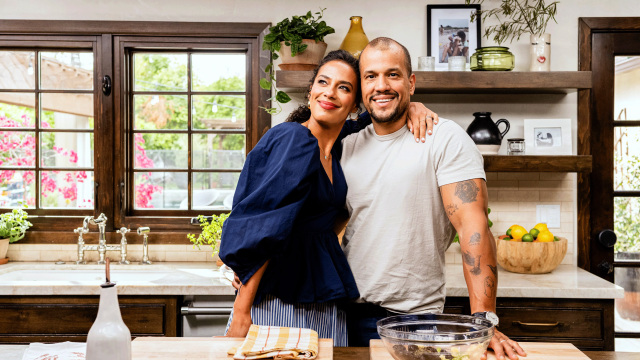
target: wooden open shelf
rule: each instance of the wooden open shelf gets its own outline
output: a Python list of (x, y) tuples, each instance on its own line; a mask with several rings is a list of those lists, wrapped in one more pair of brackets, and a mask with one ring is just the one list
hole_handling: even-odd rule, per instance
[[(582, 89), (590, 89), (592, 86), (591, 71), (524, 72), (479, 72), (473, 71), (457, 72), (437, 71), (433, 72), (415, 71), (416, 79), (416, 93), (494, 93), (511, 94), (534, 93), (539, 94), (552, 93), (566, 93)], [(278, 88), (304, 91), (307, 87), (312, 75), (312, 71), (276, 71), (276, 84)]]
[(531, 155), (515, 156), (493, 155), (484, 155), (484, 163), (485, 171), (492, 172), (504, 172), (508, 171), (529, 172), (585, 172), (587, 173), (592, 171), (592, 155), (579, 155), (575, 156), (571, 155), (555, 156)]

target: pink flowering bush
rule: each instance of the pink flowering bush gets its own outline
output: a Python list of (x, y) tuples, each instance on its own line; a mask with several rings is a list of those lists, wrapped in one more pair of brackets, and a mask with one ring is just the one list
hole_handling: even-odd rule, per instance
[[(62, 171), (50, 170), (41, 172), (41, 179), (40, 189), (42, 197), (52, 199), (48, 202), (56, 206), (65, 205), (80, 208), (93, 208), (93, 199), (78, 199), (78, 184), (87, 181), (92, 181), (86, 171)], [(28, 131), (0, 131), (0, 165), (8, 167), (20, 167), (33, 168), (35, 164), (36, 140), (32, 132)], [(24, 191), (21, 202), (31, 207), (35, 206), (35, 199), (32, 192), (35, 180), (34, 170), (28, 170), (21, 172), (22, 176), (16, 176), (16, 170), (0, 170), (0, 186), (6, 186), (11, 183), (21, 182), (21, 187)], [(149, 203), (154, 193), (162, 191), (162, 187), (146, 183), (136, 185), (136, 206), (140, 208), (152, 207)], [(22, 115), (19, 121), (0, 114), (0, 127), (9, 128), (34, 128), (31, 118), (26, 115)], [(144, 141), (141, 134), (137, 134), (135, 141), (138, 150), (135, 161), (137, 167), (149, 168), (153, 167), (153, 161), (147, 157), (143, 147)], [(74, 151), (53, 145), (52, 150), (74, 164), (78, 162), (78, 154)], [(7, 207), (9, 200), (4, 192), (0, 197), (0, 206)], [(51, 128), (49, 123), (42, 121), (42, 128)], [(58, 196), (65, 200), (61, 205)], [(148, 179), (150, 174), (143, 178)]]
[[(151, 173), (141, 175), (140, 179), (143, 180), (135, 185), (135, 206), (138, 208), (154, 208), (150, 203), (154, 193), (160, 192), (164, 189), (160, 186), (151, 184), (150, 179)], [(145, 141), (142, 134), (139, 133), (134, 136), (134, 142), (136, 150), (135, 155), (135, 168), (154, 168), (154, 162), (146, 154), (146, 150), (143, 145)]]

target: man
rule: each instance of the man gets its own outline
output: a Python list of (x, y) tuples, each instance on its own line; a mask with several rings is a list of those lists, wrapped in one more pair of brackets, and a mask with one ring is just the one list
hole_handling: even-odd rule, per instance
[[(415, 88), (415, 77), (412, 73), (410, 55), (402, 45), (388, 38), (376, 38), (361, 53), (360, 64), (363, 101), (374, 123), (365, 129), (343, 140), (342, 168), (348, 184), (347, 207), (351, 217), (343, 239), (343, 248), (353, 272), (361, 297), (357, 303), (348, 305), (349, 346), (368, 346), (368, 339), (377, 338), (375, 321), (396, 313), (442, 312), (445, 298), (444, 269), (444, 254), (458, 230), (464, 262), (463, 269), (469, 293), (472, 314), (495, 321), (497, 277), (495, 243), (487, 222), (487, 194), (482, 157), (473, 142), (462, 128), (452, 121), (442, 119), (425, 144), (417, 143), (404, 126), (411, 95)], [(525, 353), (518, 344), (497, 331), (490, 344), (499, 359), (506, 353), (512, 360)]]

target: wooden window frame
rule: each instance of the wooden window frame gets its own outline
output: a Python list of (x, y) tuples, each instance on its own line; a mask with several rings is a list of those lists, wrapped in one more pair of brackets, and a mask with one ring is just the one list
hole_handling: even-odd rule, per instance
[[(103, 212), (108, 218), (107, 228), (108, 238), (116, 236), (115, 230), (123, 226), (134, 229), (141, 226), (149, 226), (152, 230), (154, 243), (188, 244), (185, 234), (197, 230), (189, 224), (189, 219), (199, 212), (182, 210), (164, 211), (156, 216), (131, 216), (129, 203), (133, 192), (127, 197), (121, 184), (126, 178), (127, 128), (124, 116), (126, 109), (123, 102), (125, 95), (124, 86), (126, 65), (120, 51), (124, 45), (133, 44), (152, 46), (165, 45), (184, 40), (183, 49), (196, 48), (199, 44), (214, 43), (246, 44), (250, 51), (247, 85), (247, 127), (246, 152), (250, 151), (271, 125), (271, 116), (259, 107), (269, 107), (270, 92), (260, 88), (258, 81), (262, 71), (271, 61), (269, 52), (261, 49), (261, 45), (271, 23), (154, 22), (150, 21), (78, 21), (36, 20), (3, 20), (0, 24), (0, 45), (6, 48), (23, 48), (36, 47), (61, 49), (66, 48), (75, 49), (79, 43), (91, 42), (95, 58), (94, 91), (95, 118), (94, 133), (95, 208), (92, 215), (97, 216)], [(79, 227), (85, 214), (80, 215), (75, 211), (62, 211), (33, 218), (33, 227), (21, 243), (75, 243), (77, 238), (72, 229)], [(104, 96), (100, 90), (104, 76), (112, 78), (113, 90), (110, 96)], [(130, 243), (141, 243), (141, 239), (131, 238)]]

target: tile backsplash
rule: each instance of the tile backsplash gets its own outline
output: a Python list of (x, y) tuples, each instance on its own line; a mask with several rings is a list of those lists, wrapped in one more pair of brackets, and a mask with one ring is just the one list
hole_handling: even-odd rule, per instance
[[(493, 222), (492, 231), (494, 235), (502, 235), (512, 224), (519, 224), (530, 230), (536, 223), (536, 205), (560, 205), (560, 228), (549, 228), (554, 235), (568, 238), (568, 250), (562, 264), (576, 264), (575, 242), (576, 226), (576, 175), (572, 173), (488, 172), (486, 176), (489, 196), (489, 206), (492, 212), (489, 217)], [(54, 245), (50, 244), (22, 244), (18, 243), (10, 244), (8, 256), (13, 261), (57, 261), (74, 262), (77, 258), (77, 246), (73, 244)], [(150, 260), (155, 262), (170, 261), (217, 261), (217, 256), (213, 258), (207, 246), (200, 250), (190, 245), (164, 245), (150, 244), (149, 249)], [(445, 255), (447, 263), (462, 263), (458, 245), (452, 245)], [(142, 245), (129, 245), (127, 259), (132, 262), (140, 261), (142, 254)], [(88, 261), (95, 262), (98, 257), (97, 251), (87, 251), (84, 258)], [(119, 260), (119, 251), (109, 251), (108, 256), (114, 261)]]
[[(555, 236), (568, 238), (568, 249), (562, 264), (576, 264), (576, 222), (577, 218), (576, 207), (576, 195), (577, 177), (575, 173), (533, 172), (486, 172), (489, 197), (489, 206), (491, 210), (489, 217), (493, 223), (492, 232), (494, 236), (503, 235), (510, 226), (516, 224), (522, 225), (528, 230), (536, 224), (536, 205), (560, 205), (560, 228), (548, 228)], [(458, 245), (452, 245), (446, 254), (446, 263), (462, 263)]]

